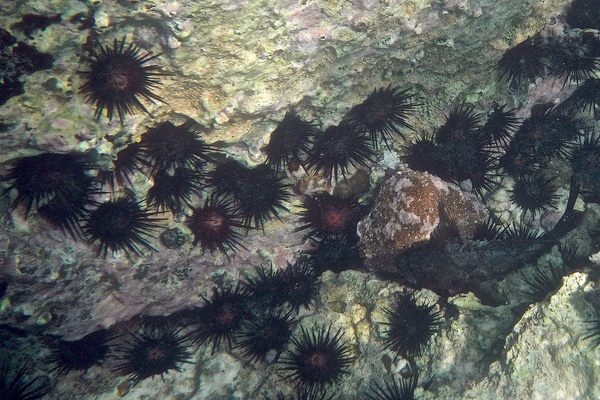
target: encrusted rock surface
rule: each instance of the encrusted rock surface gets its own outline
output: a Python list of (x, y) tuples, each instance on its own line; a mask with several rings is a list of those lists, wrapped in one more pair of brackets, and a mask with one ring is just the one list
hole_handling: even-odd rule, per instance
[(471, 236), (475, 225), (486, 217), (487, 211), (475, 195), (461, 191), (458, 186), (443, 181), (439, 178), (426, 173), (407, 170), (394, 174), (383, 183), (371, 212), (359, 225), (358, 230), (361, 236), (361, 246), (368, 265), (375, 270), (379, 265), (391, 262), (405, 250), (412, 246), (427, 241), (440, 222), (440, 211), (443, 218), (451, 218), (452, 222), (456, 223), (461, 237), (467, 238)]

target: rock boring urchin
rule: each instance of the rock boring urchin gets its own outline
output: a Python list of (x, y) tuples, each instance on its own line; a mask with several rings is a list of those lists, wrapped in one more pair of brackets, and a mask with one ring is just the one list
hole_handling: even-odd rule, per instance
[(295, 229), (296, 232), (306, 230), (306, 237), (321, 238), (328, 235), (345, 234), (353, 234), (356, 230), (356, 225), (363, 215), (363, 211), (357, 201), (353, 199), (333, 196), (326, 192), (319, 192), (314, 194), (306, 196), (302, 204), (303, 210), (299, 213), (300, 217), (299, 221), (301, 225)]
[(47, 383), (38, 383), (39, 377), (32, 379), (28, 379), (26, 376), (27, 368), (24, 366), (14, 372), (11, 369), (10, 361), (4, 360), (0, 362), (0, 399), (13, 400), (35, 400), (44, 397), (50, 390), (50, 389)]
[(152, 176), (154, 183), (152, 187), (148, 190), (146, 201), (149, 207), (154, 207), (157, 212), (169, 209), (172, 213), (177, 214), (181, 213), (184, 205), (191, 206), (191, 197), (201, 191), (201, 174), (195, 171), (186, 168), (178, 167), (174, 171), (164, 170), (157, 170)]
[(121, 362), (115, 367), (115, 371), (125, 376), (129, 376), (135, 385), (146, 378), (158, 375), (168, 374), (170, 370), (181, 371), (181, 363), (193, 363), (189, 360), (193, 357), (186, 344), (187, 340), (184, 336), (180, 334), (180, 329), (165, 328), (167, 329), (155, 329), (148, 333), (130, 333), (131, 339), (120, 351), (118, 358)]
[(548, 46), (548, 54), (550, 66), (550, 73), (560, 78), (564, 78), (565, 84), (570, 81), (577, 82), (582, 82), (587, 79), (595, 77), (600, 70), (600, 43), (593, 35), (583, 34), (582, 35), (557, 38), (554, 39), (552, 44)]
[(104, 185), (109, 185), (114, 192), (116, 185), (122, 187), (127, 183), (132, 187), (131, 176), (136, 172), (144, 173), (143, 168), (144, 166), (148, 166), (148, 162), (144, 156), (139, 142), (135, 142), (128, 145), (117, 153), (116, 157), (113, 161), (114, 168), (111, 170), (99, 170), (97, 178)]
[(270, 310), (281, 307), (287, 300), (290, 295), (288, 284), (284, 278), (281, 270), (270, 267), (268, 269), (263, 266), (259, 267), (255, 267), (255, 274), (245, 274), (245, 281), (242, 283), (246, 292), (249, 296), (250, 300), (255, 308), (261, 310), (269, 309)]
[(373, 147), (378, 148), (378, 141), (381, 140), (389, 150), (390, 146), (389, 142), (395, 134), (404, 139), (404, 134), (400, 131), (399, 127), (413, 129), (408, 122), (408, 118), (419, 104), (413, 102), (415, 95), (408, 89), (402, 89), (397, 86), (393, 87), (390, 83), (387, 88), (382, 88), (376, 89), (366, 98), (364, 102), (353, 107), (349, 111), (343, 118), (343, 122), (351, 126), (355, 127), (358, 131), (367, 133), (370, 135)]
[(489, 143), (494, 144), (496, 148), (503, 148), (509, 143), (512, 136), (520, 124), (520, 120), (516, 116), (516, 109), (505, 110), (506, 105), (494, 105), (492, 110), (489, 114), (485, 123), (479, 130), (483, 140)]
[(348, 373), (348, 367), (354, 362), (355, 358), (348, 343), (342, 340), (343, 334), (341, 328), (335, 333), (331, 333), (331, 326), (311, 330), (301, 327), (301, 335), (292, 337), (291, 341), (293, 347), (281, 358), (282, 370), (286, 379), (290, 379), (299, 390), (304, 390), (308, 393), (322, 393), (330, 385), (339, 381), (344, 374)]
[(311, 239), (311, 247), (306, 253), (309, 265), (318, 276), (327, 270), (337, 273), (350, 269), (361, 270), (364, 266), (358, 245), (359, 236), (355, 233), (351, 235), (329, 235), (319, 240)]
[(289, 196), (287, 186), (282, 182), (283, 178), (278, 176), (265, 164), (252, 168), (247, 168), (233, 159), (229, 159), (218, 164), (216, 168), (208, 173), (207, 180), (208, 185), (214, 188), (215, 194), (220, 197), (224, 196), (232, 199), (236, 211), (241, 216), (243, 224), (249, 228), (263, 228), (265, 222), (269, 220), (274, 216), (278, 218), (279, 211), (289, 211), (284, 204)]
[(570, 27), (572, 28), (589, 29), (587, 28), (596, 29), (600, 29), (600, 6), (596, 0), (574, 0), (569, 7), (565, 18)]
[(385, 380), (383, 385), (378, 384), (377, 382), (373, 382), (370, 392), (366, 393), (367, 399), (376, 400), (415, 400), (414, 393), (416, 389), (419, 375), (418, 372), (408, 378), (401, 378), (398, 382), (393, 375), (391, 382)]
[(142, 139), (140, 145), (144, 155), (148, 160), (154, 170), (167, 170), (171, 171), (177, 168), (186, 168), (192, 170), (202, 168), (205, 163), (212, 162), (216, 149), (212, 146), (205, 143), (199, 136), (199, 130), (194, 126), (198, 125), (194, 121), (190, 121), (177, 126), (172, 123), (167, 121), (150, 128), (142, 135)]
[(73, 341), (68, 341), (60, 338), (50, 337), (43, 340), (50, 351), (50, 355), (46, 358), (46, 362), (54, 365), (50, 371), (57, 370), (59, 374), (66, 374), (71, 371), (80, 371), (84, 372), (94, 365), (99, 364), (107, 358), (110, 350), (108, 343), (115, 337), (105, 330), (100, 330), (90, 333), (81, 339)]
[(195, 342), (201, 344), (208, 342), (212, 342), (212, 352), (214, 353), (220, 346), (222, 342), (225, 342), (229, 350), (233, 347), (242, 331), (244, 324), (252, 318), (248, 302), (249, 298), (240, 285), (234, 287), (214, 288), (210, 299), (202, 296), (204, 303), (201, 307), (194, 308), (190, 313), (190, 318), (192, 326), (190, 334), (190, 338)]
[(552, 208), (556, 208), (556, 204), (559, 197), (556, 193), (557, 189), (553, 182), (556, 177), (546, 178), (540, 174), (523, 175), (518, 178), (511, 192), (510, 197), (511, 201), (523, 210), (524, 213), (530, 212), (533, 217), (539, 212), (547, 211)]
[(296, 171), (300, 165), (304, 165), (304, 158), (310, 147), (312, 137), (317, 133), (316, 124), (305, 122), (293, 112), (288, 112), (272, 133), (268, 144), (262, 149), (265, 153), (267, 157), (266, 163), (277, 171), (281, 171), (286, 168), (292, 172)]
[(261, 361), (269, 363), (276, 362), (290, 338), (293, 324), (296, 322), (293, 316), (291, 310), (286, 313), (271, 310), (261, 312), (245, 323), (239, 338), (239, 342), (236, 348), (242, 348), (242, 356), (246, 358), (248, 362)]
[(171, 74), (160, 72), (159, 65), (147, 64), (161, 55), (144, 52), (133, 43), (126, 45), (125, 37), (119, 42), (116, 38), (112, 47), (99, 45), (88, 59), (89, 70), (79, 72), (83, 75), (84, 81), (78, 92), (84, 95), (88, 102), (94, 104), (96, 108), (94, 116), (98, 121), (105, 108), (107, 117), (111, 121), (116, 111), (122, 124), (126, 114), (132, 114), (136, 108), (150, 114), (140, 100), (142, 98), (150, 102), (158, 101), (164, 102), (161, 97), (151, 91), (159, 85), (159, 77)]
[(106, 257), (109, 251), (113, 253), (123, 251), (127, 254), (141, 255), (140, 246), (151, 250), (155, 250), (148, 241), (146, 237), (152, 237), (151, 231), (157, 228), (157, 223), (161, 218), (153, 218), (150, 211), (141, 207), (140, 203), (127, 195), (109, 200), (101, 204), (87, 216), (86, 221), (82, 228), (85, 235), (91, 243), (98, 241), (100, 243), (97, 254)]
[(396, 296), (392, 302), (391, 308), (382, 310), (388, 317), (388, 322), (383, 322), (388, 328), (384, 333), (384, 342), (386, 347), (404, 357), (412, 357), (421, 355), (423, 347), (425, 346), (436, 329), (442, 322), (440, 311), (434, 311), (435, 304), (418, 304), (413, 293)]
[(311, 266), (309, 260), (300, 260), (288, 265), (288, 267), (282, 270), (283, 279), (287, 283), (288, 293), (287, 304), (297, 313), (302, 305), (309, 309), (316, 299), (319, 289), (318, 279), (317, 275)]
[(540, 302), (547, 299), (559, 290), (563, 283), (562, 277), (567, 273), (566, 268), (562, 265), (556, 265), (549, 262), (546, 267), (536, 266), (530, 275), (522, 278), (525, 285), (524, 289), (522, 291), (529, 301)]
[(192, 215), (186, 219), (186, 224), (194, 236), (193, 246), (200, 244), (203, 253), (208, 249), (212, 253), (218, 249), (229, 259), (229, 251), (233, 252), (237, 251), (239, 247), (245, 248), (240, 241), (242, 237), (240, 230), (244, 230), (248, 227), (242, 223), (239, 217), (234, 211), (231, 201), (224, 199), (219, 199), (212, 197), (207, 199), (202, 207), (194, 208)]
[(545, 73), (546, 68), (545, 59), (546, 53), (543, 44), (543, 39), (538, 33), (534, 36), (528, 38), (505, 52), (497, 64), (498, 75), (500, 80), (507, 80), (512, 88), (518, 88), (523, 82), (532, 83), (539, 77), (542, 77)]
[(60, 228), (64, 233), (68, 232), (74, 239), (80, 234), (80, 220), (87, 212), (87, 208), (92, 202), (92, 196), (98, 192), (93, 177), (88, 174), (91, 167), (84, 155), (72, 153), (68, 154), (44, 153), (39, 155), (21, 158), (13, 162), (6, 176), (1, 180), (13, 182), (4, 192), (16, 189), (18, 194), (12, 203), (13, 209), (22, 204), (24, 204), (26, 218), (33, 207), (37, 208), (38, 214), (54, 225)]
[(369, 163), (373, 162), (375, 158), (375, 152), (372, 147), (370, 140), (364, 133), (357, 130), (357, 128), (349, 124), (341, 124), (337, 126), (330, 126), (326, 130), (315, 135), (313, 146), (310, 150), (306, 162), (307, 168), (315, 172), (324, 176), (330, 185), (333, 180), (337, 181), (339, 174), (345, 178), (351, 166), (358, 168), (358, 166), (367, 167)]
[(600, 183), (596, 172), (600, 170), (600, 135), (595, 133), (594, 130), (586, 133), (572, 149), (569, 156), (569, 161), (573, 171), (580, 180), (583, 188), (582, 195), (586, 202), (600, 202)]

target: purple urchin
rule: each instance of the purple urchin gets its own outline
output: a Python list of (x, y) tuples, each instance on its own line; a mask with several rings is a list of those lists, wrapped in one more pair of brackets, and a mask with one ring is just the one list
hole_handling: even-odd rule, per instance
[(420, 104), (414, 103), (415, 94), (408, 89), (404, 89), (390, 84), (386, 89), (382, 87), (374, 90), (361, 104), (356, 105), (350, 109), (343, 119), (343, 124), (347, 124), (354, 127), (357, 131), (367, 133), (370, 135), (373, 147), (378, 149), (378, 140), (382, 140), (388, 149), (390, 148), (388, 141), (391, 140), (394, 134), (404, 139), (404, 134), (400, 131), (399, 127), (407, 128), (412, 130), (413, 128), (408, 122), (408, 118)]
[(348, 373), (348, 367), (354, 362), (355, 358), (348, 343), (342, 340), (343, 333), (341, 327), (336, 333), (331, 333), (331, 326), (311, 330), (301, 327), (301, 335), (292, 337), (292, 349), (282, 357), (281, 361), (283, 365), (282, 370), (285, 374), (285, 378), (290, 379), (299, 390), (303, 390), (309, 393), (323, 393), (328, 386), (339, 381), (343, 375)]
[(152, 166), (153, 170), (167, 170), (171, 171), (177, 168), (185, 168), (191, 170), (200, 169), (208, 162), (212, 162), (216, 151), (214, 147), (205, 143), (199, 136), (199, 130), (195, 128), (197, 124), (192, 120), (177, 126), (172, 123), (167, 121), (149, 129), (143, 134), (140, 144), (144, 156), (148, 158), (148, 163)]
[(352, 125), (344, 123), (337, 126), (331, 126), (324, 131), (316, 135), (306, 161), (307, 168), (324, 176), (330, 185), (333, 180), (337, 181), (339, 174), (345, 178), (351, 166), (357, 167), (360, 166), (367, 167), (369, 163), (374, 161), (376, 154), (370, 142), (370, 139)]
[(121, 354), (117, 357), (122, 362), (115, 367), (115, 371), (123, 375), (130, 376), (135, 386), (141, 381), (147, 378), (156, 375), (163, 377), (164, 374), (174, 370), (180, 372), (182, 363), (191, 363), (192, 354), (188, 349), (187, 340), (184, 336), (180, 334), (180, 329), (156, 329), (148, 333), (129, 333), (131, 340), (121, 350)]
[(51, 390), (47, 383), (38, 383), (39, 377), (32, 379), (26, 378), (27, 368), (24, 366), (14, 372), (11, 370), (11, 366), (9, 360), (0, 361), (0, 398), (10, 400), (34, 400), (42, 398)]
[(92, 196), (98, 193), (94, 178), (88, 174), (91, 168), (84, 155), (72, 153), (65, 154), (51, 153), (43, 153), (36, 156), (24, 157), (13, 162), (6, 176), (2, 177), (2, 181), (12, 181), (11, 185), (5, 189), (5, 193), (13, 189), (17, 190), (17, 195), (11, 205), (13, 209), (24, 203), (26, 219), (33, 207), (37, 208), (38, 214), (54, 225), (60, 228), (65, 233), (69, 233), (73, 238), (77, 238), (80, 234), (81, 229), (80, 220), (87, 214), (89, 205), (94, 203)]
[(304, 164), (303, 158), (310, 148), (312, 137), (317, 133), (316, 124), (305, 122), (293, 112), (288, 112), (272, 133), (269, 142), (263, 149), (267, 157), (266, 163), (276, 170), (281, 172), (286, 166), (288, 170), (293, 171), (297, 169), (296, 164), (300, 165)]
[(50, 371), (58, 370), (58, 374), (66, 374), (72, 370), (85, 372), (94, 365), (102, 363), (108, 356), (110, 350), (108, 342), (116, 337), (105, 330), (100, 330), (89, 334), (81, 339), (73, 341), (68, 341), (61, 338), (51, 337), (47, 338), (45, 342), (50, 351), (50, 355), (46, 359), (47, 362), (55, 365)]
[(186, 223), (187, 227), (191, 230), (194, 237), (193, 246), (200, 244), (203, 253), (208, 249), (212, 253), (218, 249), (229, 259), (228, 251), (236, 252), (238, 247), (245, 248), (241, 243), (242, 234), (239, 232), (248, 228), (242, 223), (240, 218), (235, 212), (231, 202), (225, 199), (219, 199), (215, 197), (208, 198), (202, 207), (194, 208), (192, 215), (187, 218)]
[(127, 254), (141, 255), (140, 246), (151, 250), (155, 250), (146, 238), (152, 236), (151, 231), (158, 228), (157, 222), (163, 219), (151, 217), (151, 211), (141, 207), (140, 203), (128, 196), (111, 199), (101, 204), (88, 215), (82, 229), (85, 235), (91, 243), (98, 241), (100, 244), (98, 248), (98, 255), (102, 254), (105, 258), (110, 250), (112, 253), (123, 251)]
[(434, 311), (435, 304), (418, 303), (413, 293), (396, 296), (391, 304), (391, 308), (387, 308), (383, 310), (388, 318), (388, 322), (381, 322), (389, 328), (384, 333), (384, 342), (386, 347), (404, 357), (412, 357), (421, 355), (423, 348), (428, 342), (430, 338), (437, 328), (442, 322), (440, 311)]
[(276, 361), (288, 342), (292, 331), (292, 327), (296, 321), (291, 310), (286, 313), (270, 310), (260, 312), (244, 324), (238, 343), (235, 348), (242, 348), (242, 354), (249, 362), (260, 361), (272, 363)]
[(105, 108), (108, 119), (112, 120), (114, 113), (117, 113), (122, 124), (126, 114), (132, 114), (136, 108), (150, 114), (140, 100), (142, 98), (150, 102), (158, 101), (164, 102), (161, 97), (151, 91), (159, 85), (158, 77), (171, 75), (161, 72), (159, 65), (149, 65), (147, 64), (162, 54), (143, 53), (133, 42), (126, 46), (125, 36), (120, 42), (116, 38), (112, 47), (99, 45), (88, 59), (89, 70), (80, 72), (84, 78), (84, 82), (78, 92), (84, 95), (88, 102), (94, 104), (96, 108), (94, 116), (98, 121)]
[(299, 221), (302, 225), (294, 229), (296, 232), (306, 230), (306, 237), (321, 238), (328, 235), (345, 234), (353, 234), (356, 230), (356, 226), (358, 222), (363, 216), (363, 211), (359, 203), (353, 199), (333, 196), (326, 192), (318, 192), (305, 197), (302, 206), (305, 209), (299, 213), (300, 217)]
[(183, 167), (177, 167), (174, 171), (164, 170), (157, 170), (152, 176), (154, 183), (152, 187), (148, 190), (146, 201), (149, 207), (155, 207), (157, 212), (168, 209), (175, 214), (181, 213), (184, 204), (191, 207), (191, 199), (192, 195), (197, 194), (201, 191), (201, 174)]
[(288, 186), (283, 183), (283, 178), (278, 176), (265, 164), (251, 168), (247, 168), (235, 160), (230, 159), (218, 164), (214, 170), (208, 173), (207, 180), (208, 185), (214, 188), (216, 196), (232, 198), (236, 212), (241, 216), (243, 224), (249, 228), (263, 228), (264, 224), (273, 217), (279, 218), (279, 211), (289, 211), (284, 204), (289, 197)]
[(224, 341), (230, 351), (242, 332), (243, 327), (252, 317), (248, 302), (249, 298), (240, 285), (238, 285), (233, 288), (228, 286), (224, 288), (213, 288), (213, 292), (210, 299), (202, 296), (204, 303), (201, 307), (197, 307), (191, 310), (188, 318), (192, 326), (190, 333), (191, 340), (202, 345), (206, 342), (212, 342), (212, 353), (214, 353)]

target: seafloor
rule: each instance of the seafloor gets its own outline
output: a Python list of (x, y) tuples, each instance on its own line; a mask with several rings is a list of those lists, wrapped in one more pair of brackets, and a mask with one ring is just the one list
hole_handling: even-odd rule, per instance
[[(494, 291), (444, 286), (445, 274), (437, 272), (465, 247), (448, 247), (457, 253), (437, 260), (426, 284), (376, 273), (393, 252), (428, 239), (440, 220), (437, 214), (441, 196), (454, 196), (458, 209), (453, 215), (469, 226), (490, 212), (504, 223), (520, 220), (523, 212), (509, 200), (514, 181), (505, 175), (493, 176), (493, 189), (480, 196), (464, 192), (470, 184), (454, 185), (422, 173), (415, 178), (403, 159), (407, 146), (421, 134), (433, 133), (453, 108), (468, 104), (484, 117), (498, 104), (516, 110), (516, 118), (528, 118), (537, 105), (557, 106), (574, 91), (577, 84), (549, 74), (517, 86), (498, 78), (497, 63), (505, 51), (541, 31), (546, 35), (563, 35), (569, 0), (326, 0), (186, 1), (82, 0), (24, 1), (0, 1), (0, 27), (19, 41), (53, 57), (52, 66), (31, 71), (13, 56), (16, 44), (3, 43), (1, 69), (5, 87), (17, 74), (23, 93), (7, 97), (0, 107), (0, 157), (2, 176), (6, 177), (15, 160), (36, 154), (79, 152), (93, 155), (96, 167), (110, 169), (117, 152), (140, 139), (146, 130), (168, 120), (177, 125), (192, 119), (203, 126), (201, 139), (249, 167), (263, 164), (270, 135), (289, 110), (322, 129), (339, 124), (345, 114), (377, 88), (398, 87), (411, 89), (419, 103), (408, 119), (413, 130), (406, 129), (388, 146), (379, 145), (374, 162), (351, 167), (345, 176), (331, 182), (321, 174), (299, 168), (283, 174), (291, 195), (278, 215), (245, 235), (237, 252), (202, 252), (186, 223), (192, 209), (160, 213), (160, 231), (179, 228), (186, 243), (170, 250), (156, 236), (142, 255), (119, 252), (102, 257), (97, 244), (62, 233), (33, 211), (26, 215), (23, 206), (11, 207), (18, 193), (2, 180), (0, 249), (0, 365), (27, 366), (27, 376), (50, 389), (43, 399), (259, 399), (293, 395), (296, 389), (279, 362), (248, 362), (239, 348), (213, 350), (209, 343), (188, 345), (193, 363), (181, 363), (180, 370), (132, 384), (131, 378), (115, 372), (120, 350), (127, 347), (128, 335), (139, 331), (142, 316), (166, 316), (203, 304), (213, 288), (237, 283), (260, 266), (284, 268), (310, 250), (313, 243), (296, 230), (304, 196), (319, 191), (352, 194), (371, 211), (359, 224), (361, 265), (342, 265), (320, 274), (318, 296), (311, 308), (301, 307), (292, 335), (299, 337), (302, 327), (341, 329), (356, 359), (326, 392), (335, 399), (362, 399), (380, 382), (420, 372), (415, 399), (600, 399), (600, 356), (593, 335), (598, 306), (597, 204), (579, 198), (573, 208), (586, 213), (579, 225), (549, 244), (542, 255), (494, 277)], [(163, 53), (152, 61), (168, 73), (152, 91), (164, 101), (142, 101), (149, 113), (138, 110), (122, 119), (95, 118), (95, 108), (80, 91), (94, 41), (110, 46), (123, 38), (147, 52)], [(396, 293), (414, 291), (420, 302), (432, 303), (443, 318), (421, 353), (403, 359), (385, 347), (386, 313)], [(52, 335), (73, 341), (100, 329), (115, 329), (114, 350), (105, 361), (86, 370), (61, 374), (50, 361), (46, 338)], [(563, 264), (559, 249), (575, 246), (582, 265), (565, 272), (560, 289), (537, 301), (528, 300), (526, 293), (537, 266)], [(549, 232), (567, 206), (570, 171), (564, 160), (554, 160), (546, 166), (558, 186), (556, 202), (527, 223)], [(130, 188), (97, 192), (98, 201), (126, 194), (142, 201), (153, 182), (145, 174), (135, 173)], [(408, 194), (393, 186), (386, 197), (378, 192), (398, 179), (427, 179), (434, 191)], [(403, 201), (417, 221), (416, 233), (402, 237), (402, 219), (395, 214)], [(581, 113), (590, 131), (597, 126), (593, 113)], [(191, 202), (202, 205), (205, 195), (201, 193)], [(513, 265), (511, 249), (504, 258)]]

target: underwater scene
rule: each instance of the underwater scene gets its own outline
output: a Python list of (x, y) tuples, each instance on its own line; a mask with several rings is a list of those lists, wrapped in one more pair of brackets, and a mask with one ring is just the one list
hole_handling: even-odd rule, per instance
[(261, 400), (600, 399), (600, 0), (147, 0), (6, 0), (0, 6), (0, 400)]

